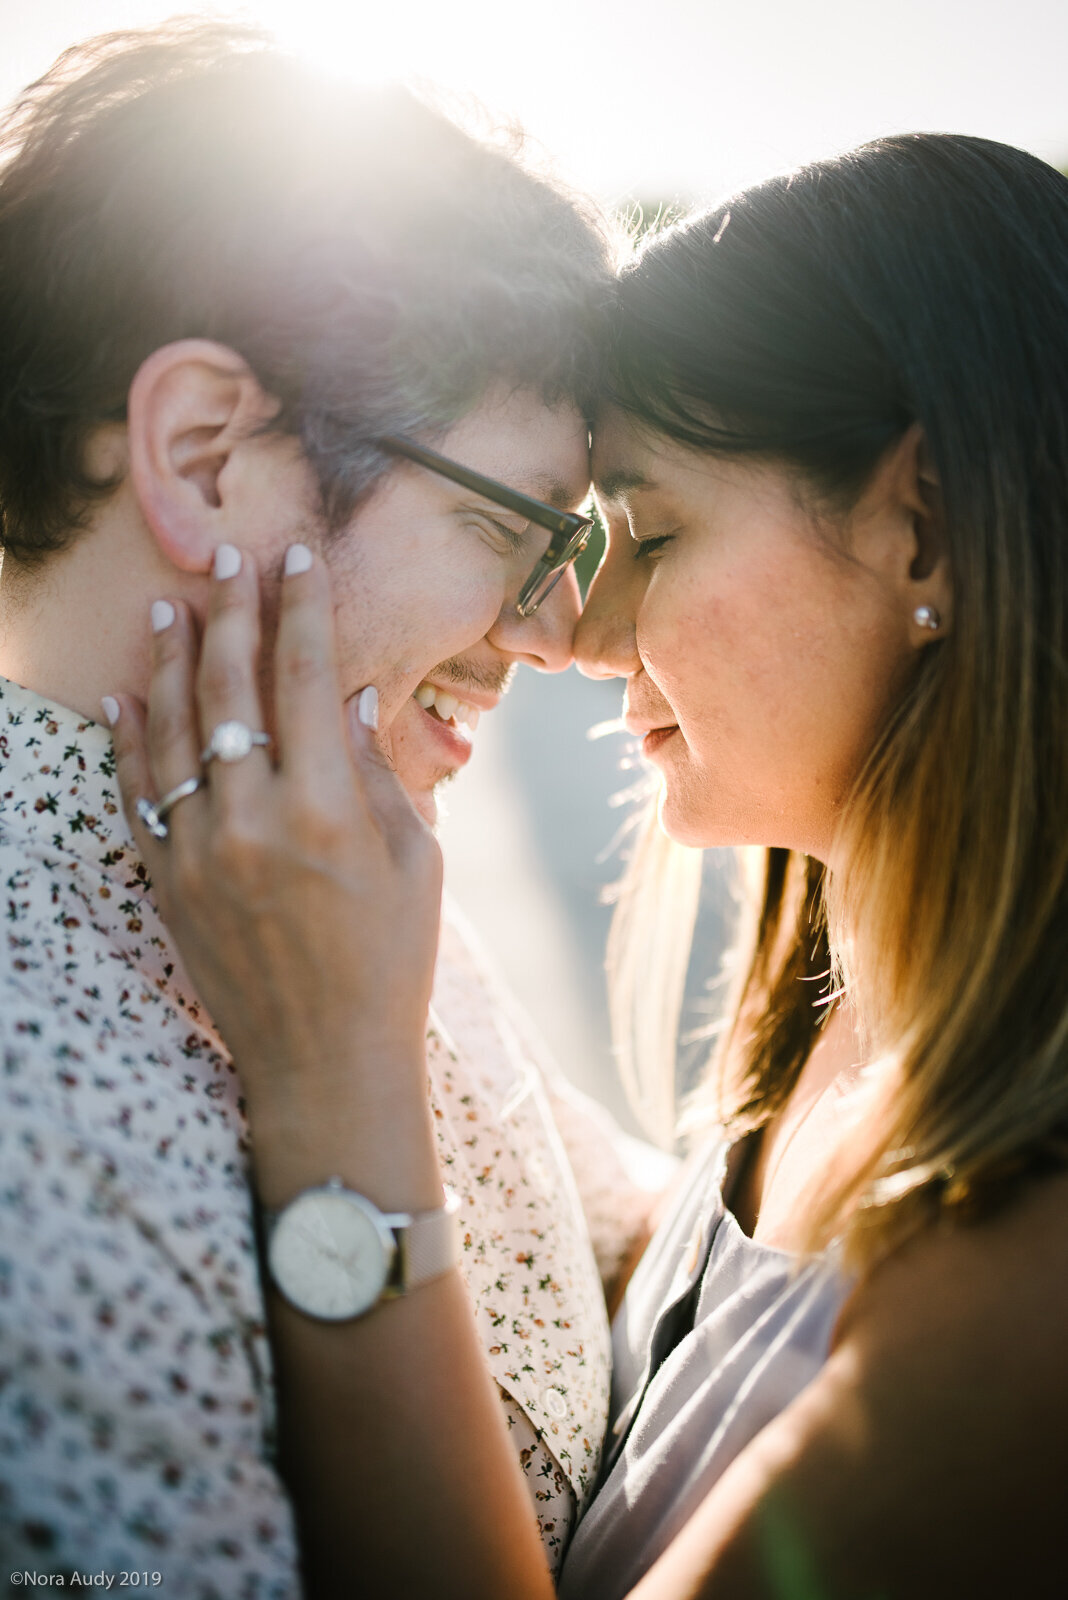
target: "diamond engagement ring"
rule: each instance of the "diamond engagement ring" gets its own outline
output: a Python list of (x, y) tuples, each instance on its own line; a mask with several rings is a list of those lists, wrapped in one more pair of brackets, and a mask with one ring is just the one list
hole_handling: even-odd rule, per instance
[(241, 721), (229, 720), (217, 725), (200, 757), (201, 763), (206, 765), (215, 758), (225, 763), (234, 763), (243, 759), (257, 746), (268, 746), (271, 742), (269, 734), (261, 731), (254, 731)]
[(169, 813), (179, 801), (196, 793), (203, 786), (204, 780), (199, 774), (183, 781), (158, 801), (153, 803), (143, 796), (136, 801), (136, 812), (149, 831), (157, 840), (164, 841), (169, 837), (169, 829), (165, 819)]

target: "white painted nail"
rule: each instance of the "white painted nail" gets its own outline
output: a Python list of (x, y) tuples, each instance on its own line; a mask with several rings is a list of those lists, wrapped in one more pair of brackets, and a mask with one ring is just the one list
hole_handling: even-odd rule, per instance
[(216, 549), (214, 561), (214, 574), (216, 579), (223, 580), (235, 577), (241, 570), (242, 560), (240, 552), (236, 547), (227, 543), (221, 543)]
[(358, 716), (361, 724), (377, 731), (379, 719), (379, 703), (377, 690), (373, 685), (369, 685), (361, 691), (358, 702)]
[(176, 615), (175, 608), (168, 600), (156, 600), (151, 607), (151, 623), (153, 632), (159, 633), (167, 629), (174, 623)]
[(312, 555), (308, 547), (298, 542), (287, 549), (284, 562), (284, 576), (289, 577), (299, 575), (309, 570), (312, 564)]
[(101, 705), (109, 725), (113, 727), (118, 721), (120, 714), (120, 706), (117, 700), (111, 696), (104, 696), (101, 701)]

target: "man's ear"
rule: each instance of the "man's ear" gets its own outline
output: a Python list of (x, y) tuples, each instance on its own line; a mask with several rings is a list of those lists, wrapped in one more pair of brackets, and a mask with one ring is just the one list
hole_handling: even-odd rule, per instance
[(881, 462), (871, 487), (892, 529), (889, 549), (885, 558), (910, 620), (910, 629), (918, 645), (951, 632), (953, 597), (952, 575), (941, 487), (932, 463), (922, 426), (914, 422)]
[(198, 573), (210, 570), (216, 546), (227, 537), (223, 508), (227, 487), (227, 469), (235, 449), (277, 411), (277, 403), (267, 395), (243, 359), (228, 347), (207, 340), (187, 339), (160, 347), (142, 363), (129, 391), (127, 426), (130, 475), (143, 515), (164, 557), (179, 570)]

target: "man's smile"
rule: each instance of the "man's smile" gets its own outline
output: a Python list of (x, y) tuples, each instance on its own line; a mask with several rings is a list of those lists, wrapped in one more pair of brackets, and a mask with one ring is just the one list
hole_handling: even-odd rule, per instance
[(465, 725), (472, 734), (477, 728), (482, 709), (492, 709), (497, 703), (497, 697), (483, 697), (480, 704), (474, 703), (473, 699), (462, 698), (451, 690), (439, 686), (425, 679), (414, 692), (414, 698), (423, 710), (438, 718), (441, 722), (456, 726)]

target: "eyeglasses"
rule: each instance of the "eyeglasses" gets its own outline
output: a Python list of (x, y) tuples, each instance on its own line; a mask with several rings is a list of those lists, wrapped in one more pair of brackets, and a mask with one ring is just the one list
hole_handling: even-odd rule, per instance
[(388, 436), (378, 439), (379, 446), (386, 451), (406, 458), (445, 478), (471, 490), (491, 502), (524, 517), (528, 521), (549, 531), (551, 536), (549, 545), (520, 591), (516, 606), (517, 613), (524, 618), (532, 616), (562, 577), (567, 568), (587, 547), (594, 519), (565, 511), (512, 489), (402, 436)]

